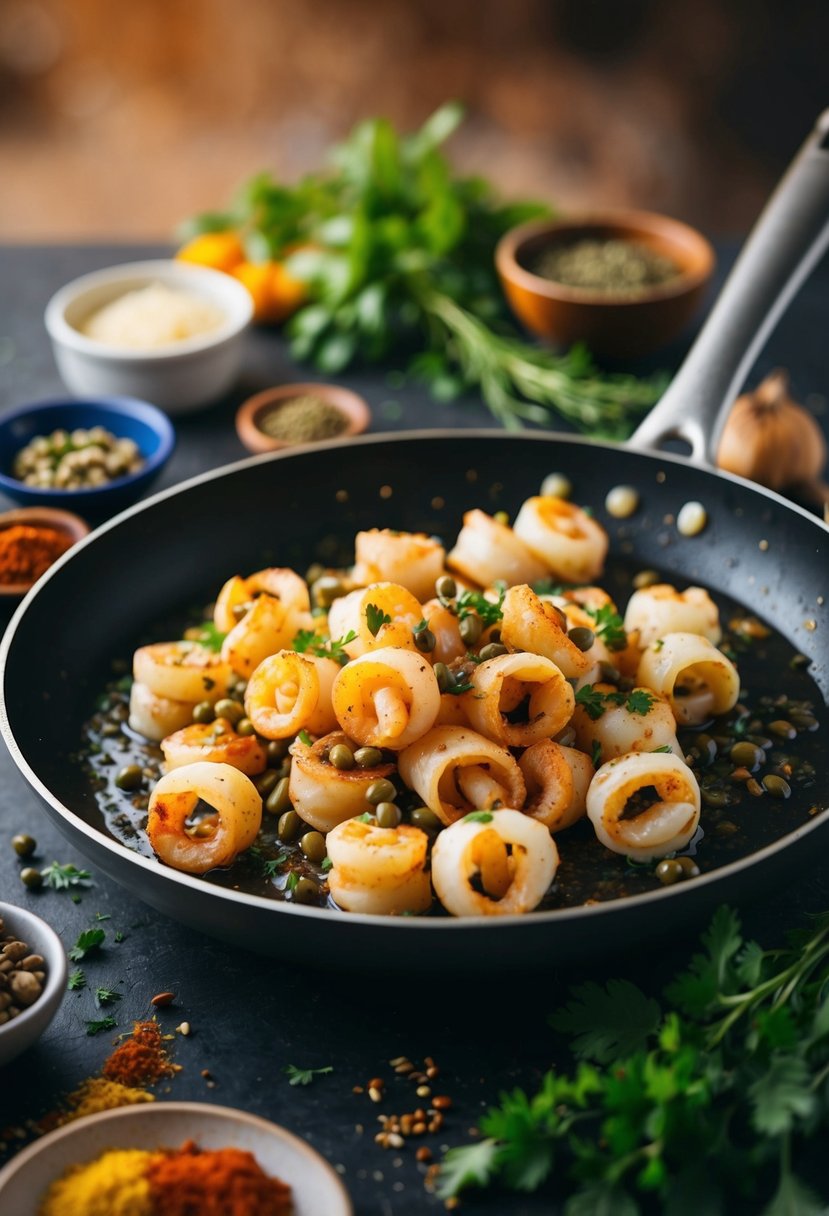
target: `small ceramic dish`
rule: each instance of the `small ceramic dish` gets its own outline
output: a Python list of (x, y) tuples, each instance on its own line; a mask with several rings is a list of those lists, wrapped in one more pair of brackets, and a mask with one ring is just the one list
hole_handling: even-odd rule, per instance
[[(46, 975), (43, 992), (35, 1002), (12, 1020), (0, 1025), (0, 1068), (18, 1056), (35, 1042), (51, 1022), (61, 1002), (66, 988), (67, 968), (66, 956), (60, 939), (47, 923), (29, 911), (11, 904), (0, 902), (0, 917), (4, 921), (4, 934), (12, 933), (30, 948), (30, 953), (41, 955), (45, 962)], [(7, 1216), (5, 1206), (0, 1202), (0, 1210)]]
[[(53, 508), (41, 508), (34, 507), (14, 509), (0, 514), (0, 532), (15, 526), (23, 526), (52, 529), (65, 535), (70, 547), (89, 533), (91, 527), (81, 517), (71, 512)], [(0, 597), (20, 597), (28, 591), (35, 580), (4, 583), (0, 580)]]
[[(45, 322), (60, 375), (68, 388), (79, 395), (123, 395), (150, 401), (171, 414), (190, 412), (220, 398), (232, 385), (238, 374), (244, 349), (244, 334), (252, 319), (253, 301), (246, 287), (232, 276), (204, 267), (171, 259), (130, 263), (87, 274), (65, 285), (50, 299), (45, 312)], [(151, 349), (114, 346), (88, 337), (80, 328), (92, 314), (128, 293), (156, 284), (193, 294), (215, 305), (225, 319), (211, 331)]]
[[(716, 263), (712, 246), (698, 231), (683, 223), (656, 213), (633, 211), (597, 213), (570, 219), (534, 221), (508, 231), (496, 247), (495, 263), (505, 294), (515, 314), (532, 333), (556, 344), (569, 345), (582, 340), (595, 355), (634, 359), (662, 347), (680, 335), (699, 306)], [(641, 245), (673, 261), (679, 272), (674, 278), (627, 296), (565, 285), (536, 273), (533, 268), (540, 253), (553, 246), (570, 244), (585, 238), (622, 240)]]
[(293, 440), (271, 436), (263, 428), (264, 419), (280, 410), (289, 402), (302, 397), (311, 397), (322, 401), (338, 410), (343, 417), (343, 429), (337, 434), (326, 438), (343, 439), (364, 431), (371, 422), (370, 408), (364, 399), (350, 390), (336, 385), (316, 383), (284, 384), (265, 390), (247, 399), (238, 410), (236, 416), (236, 430), (241, 441), (248, 450), (255, 453), (262, 453), (300, 444), (321, 441), (307, 438)]
[[(175, 447), (175, 431), (166, 414), (147, 402), (125, 397), (99, 397), (81, 399), (59, 398), (24, 404), (0, 416), (0, 491), (13, 500), (29, 505), (76, 508), (86, 514), (111, 514), (134, 501), (146, 490), (167, 462)], [(136, 443), (144, 460), (141, 469), (98, 486), (73, 489), (47, 488), (28, 485), (12, 475), (13, 461), (18, 452), (37, 436), (47, 436), (57, 429), (89, 429), (100, 425), (118, 438), (130, 438)]]
[(333, 1168), (305, 1142), (278, 1125), (235, 1109), (198, 1103), (165, 1102), (125, 1107), (81, 1118), (49, 1134), (20, 1152), (0, 1173), (0, 1210), (4, 1216), (36, 1216), (46, 1188), (72, 1166), (90, 1162), (111, 1148), (153, 1150), (163, 1147), (176, 1148), (189, 1139), (205, 1150), (233, 1147), (252, 1152), (263, 1170), (289, 1184), (293, 1192), (293, 1216), (354, 1216), (346, 1190)]

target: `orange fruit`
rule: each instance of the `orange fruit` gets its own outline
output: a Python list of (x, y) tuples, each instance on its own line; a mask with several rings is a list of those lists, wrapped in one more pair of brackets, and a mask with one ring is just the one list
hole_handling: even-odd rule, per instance
[(231, 273), (245, 285), (253, 298), (255, 320), (265, 322), (279, 322), (285, 320), (303, 304), (306, 298), (306, 286), (288, 274), (282, 262), (273, 261), (260, 263), (242, 262), (232, 268)]
[(179, 249), (176, 255), (177, 259), (205, 266), (222, 271), (230, 272), (245, 259), (242, 243), (236, 233), (229, 231), (224, 232), (207, 233), (196, 236)]

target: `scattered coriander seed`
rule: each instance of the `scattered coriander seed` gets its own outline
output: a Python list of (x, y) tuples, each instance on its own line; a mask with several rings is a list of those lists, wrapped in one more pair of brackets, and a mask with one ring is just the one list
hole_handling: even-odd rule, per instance
[(608, 493), (605, 500), (605, 507), (608, 513), (615, 518), (628, 518), (636, 512), (639, 506), (640, 498), (638, 491), (630, 485), (619, 485), (612, 488)]
[(21, 858), (29, 858), (36, 850), (37, 844), (34, 838), (27, 834), (17, 834), (12, 839), (12, 846), (16, 854)]
[(180, 1034), (185, 1037), (189, 1036), (191, 1032), (191, 1027), (189, 1022), (185, 1021), (176, 1027), (176, 1032)]
[(689, 501), (682, 506), (678, 514), (676, 524), (678, 532), (682, 535), (688, 537), (696, 536), (704, 530), (708, 521), (707, 513), (703, 505), (697, 501)]
[(541, 485), (540, 490), (541, 496), (557, 497), (563, 499), (568, 499), (572, 496), (573, 488), (572, 483), (568, 477), (561, 473), (552, 473), (546, 476)]

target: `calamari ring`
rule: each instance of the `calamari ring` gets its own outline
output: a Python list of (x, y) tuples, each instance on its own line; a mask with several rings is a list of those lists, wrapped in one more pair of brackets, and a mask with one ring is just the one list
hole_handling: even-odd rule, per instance
[[(251, 779), (229, 764), (201, 761), (177, 768), (161, 777), (151, 794), (148, 811), (147, 835), (152, 848), (161, 861), (173, 868), (190, 873), (202, 874), (216, 867), (227, 866), (254, 842), (261, 824), (262, 800)], [(185, 829), (186, 821), (202, 799), (218, 813), (213, 835), (201, 837), (189, 836)]]
[(161, 741), (161, 747), (165, 761), (165, 770), (169, 771), (187, 764), (203, 761), (228, 764), (249, 776), (254, 776), (262, 772), (268, 764), (266, 750), (255, 735), (242, 736), (236, 733), (228, 719), (217, 718), (213, 723), (193, 723), (169, 735)]
[[(694, 835), (700, 818), (700, 791), (693, 773), (683, 761), (671, 754), (636, 752), (611, 761), (599, 769), (590, 785), (587, 795), (587, 814), (601, 843), (614, 852), (643, 860), (662, 857), (686, 846)], [(638, 791), (651, 786), (656, 790), (659, 799), (632, 817), (624, 817), (629, 801)]]
[(339, 664), (331, 659), (297, 653), (291, 650), (283, 650), (264, 659), (250, 676), (245, 695), (245, 710), (259, 735), (272, 740), (290, 738), (304, 728), (314, 734), (326, 734), (336, 726), (331, 697), (332, 688), (340, 670)]

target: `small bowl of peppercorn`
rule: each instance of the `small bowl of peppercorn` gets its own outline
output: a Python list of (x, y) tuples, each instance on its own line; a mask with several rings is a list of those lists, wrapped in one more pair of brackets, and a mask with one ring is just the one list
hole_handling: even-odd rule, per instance
[(46, 922), (23, 908), (0, 902), (0, 1068), (19, 1055), (36, 1041), (52, 1020), (60, 1004), (66, 987), (67, 967), (66, 956), (60, 939)]
[(341, 386), (317, 383), (287, 384), (262, 391), (246, 400), (236, 413), (236, 429), (240, 440), (248, 450), (258, 454), (292, 446), (346, 438), (365, 430), (372, 419), (369, 408), (363, 397)]
[(79, 515), (61, 509), (32, 507), (14, 509), (0, 514), (0, 597), (19, 598), (70, 548), (89, 533), (91, 527)]
[(695, 229), (677, 220), (656, 213), (635, 211), (596, 213), (585, 217), (536, 221), (516, 227), (504, 235), (495, 251), (496, 268), (508, 301), (519, 320), (535, 335), (559, 346), (583, 341), (595, 355), (623, 359), (640, 357), (665, 346), (681, 334), (700, 305), (716, 264), (712, 245)]

